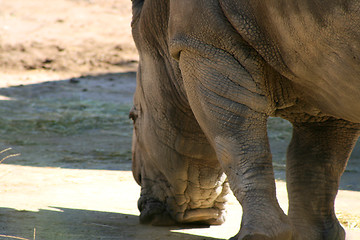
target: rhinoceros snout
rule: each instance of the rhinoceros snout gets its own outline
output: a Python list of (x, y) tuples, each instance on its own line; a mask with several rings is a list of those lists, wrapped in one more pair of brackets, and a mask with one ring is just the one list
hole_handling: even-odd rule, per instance
[[(181, 224), (194, 224), (215, 225), (222, 224), (225, 220), (225, 205), (226, 199), (229, 189), (227, 181), (225, 181), (215, 189), (211, 190), (198, 189), (196, 190), (189, 186), (183, 195), (179, 194), (169, 195), (157, 198), (154, 194), (160, 192), (152, 191), (147, 191), (146, 187), (142, 186), (142, 193), (138, 202), (138, 207), (140, 211), (140, 223), (161, 226), (165, 226)], [(202, 191), (202, 195), (197, 195), (194, 193), (198, 193)]]
[(156, 226), (166, 226), (175, 225), (181, 223), (189, 223), (209, 225), (215, 225), (224, 223), (224, 215), (222, 209), (215, 208), (211, 208), (195, 209), (187, 210), (182, 213), (178, 213), (174, 216), (170, 211), (168, 205), (154, 199), (147, 199), (145, 200), (140, 198), (138, 203), (138, 207), (140, 211), (140, 224), (148, 224)]
[(145, 199), (140, 198), (138, 202), (138, 207), (141, 213), (140, 214), (140, 223), (143, 224), (148, 224), (156, 226), (165, 226), (174, 225), (175, 223), (174, 219), (171, 216), (167, 209), (166, 205), (163, 203), (159, 201), (153, 199), (149, 199), (143, 200)]

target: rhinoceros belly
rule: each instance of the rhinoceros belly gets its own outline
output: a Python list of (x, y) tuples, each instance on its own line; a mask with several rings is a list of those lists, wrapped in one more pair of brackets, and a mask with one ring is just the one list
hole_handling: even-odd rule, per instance
[(268, 22), (263, 24), (269, 24), (268, 34), (279, 51), (287, 70), (286, 74), (312, 103), (325, 113), (354, 122), (360, 122), (360, 1), (347, 1), (347, 6), (330, 1), (326, 3), (319, 1), (305, 1), (280, 1), (275, 4), (273, 0), (268, 2), (267, 11)]

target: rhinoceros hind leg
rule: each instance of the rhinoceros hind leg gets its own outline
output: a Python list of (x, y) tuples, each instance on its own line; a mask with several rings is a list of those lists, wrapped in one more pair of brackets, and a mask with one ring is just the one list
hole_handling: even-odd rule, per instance
[(289, 228), (287, 232), (287, 230), (285, 230), (281, 233), (275, 237), (271, 237), (264, 234), (258, 233), (251, 233), (253, 232), (245, 233), (240, 233), (229, 239), (232, 240), (291, 240), (295, 239), (291, 236), (293, 236), (293, 232), (291, 228)]
[(314, 240), (318, 239), (335, 240), (341, 240), (345, 239), (345, 233), (338, 221), (335, 214), (334, 205), (335, 198), (338, 190), (340, 177), (345, 169), (347, 161), (359, 134), (359, 125), (340, 120), (332, 119), (321, 122), (294, 123), (293, 137), (288, 149), (287, 164), (287, 185), (289, 197), (289, 216), (301, 239)]

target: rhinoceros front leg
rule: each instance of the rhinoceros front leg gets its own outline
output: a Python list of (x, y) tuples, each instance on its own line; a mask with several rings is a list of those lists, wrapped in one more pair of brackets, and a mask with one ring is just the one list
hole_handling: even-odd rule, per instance
[(289, 146), (287, 160), (287, 183), (289, 198), (289, 215), (299, 235), (299, 239), (310, 240), (323, 239), (330, 240), (341, 240), (345, 239), (345, 234), (336, 217), (334, 210), (334, 202), (338, 189), (340, 177), (344, 170), (348, 159), (359, 133), (359, 127), (358, 125), (338, 120), (330, 120), (320, 123), (294, 123), (292, 143)]
[(215, 149), (218, 159), (228, 177), (231, 189), (242, 206), (243, 212), (240, 232), (233, 239), (243, 239), (260, 240), (264, 239), (289, 240), (292, 236), (292, 230), (287, 217), (280, 208), (276, 198), (275, 184), (266, 126), (267, 116), (263, 111), (266, 107), (267, 101), (256, 86), (247, 72), (231, 55), (221, 50), (212, 49), (208, 51), (213, 55), (206, 57), (194, 52), (182, 51), (180, 58), (180, 66), (190, 104), (195, 116), (204, 132)]

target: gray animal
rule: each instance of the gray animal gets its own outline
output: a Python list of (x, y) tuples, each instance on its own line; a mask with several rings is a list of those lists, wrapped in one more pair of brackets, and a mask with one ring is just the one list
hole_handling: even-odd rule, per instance
[[(282, 240), (299, 239), (303, 240), (336, 239), (345, 240), (345, 231), (340, 225), (334, 212), (334, 203), (340, 179), (360, 131), (360, 1), (355, 0), (133, 0), (132, 32), (140, 57), (134, 106), (129, 115), (134, 120), (133, 151), (133, 173), (136, 180), (141, 186), (141, 195), (138, 203), (141, 222), (158, 225), (195, 222), (209, 224), (221, 224), (224, 220), (224, 205), (229, 186), (242, 206), (243, 212), (240, 231), (233, 239), (261, 240), (265, 239)], [(293, 135), (287, 154), (287, 181), (289, 208), (287, 216), (281, 209), (276, 198), (272, 162), (267, 133), (267, 120), (268, 116), (277, 116), (289, 120), (293, 126)]]

